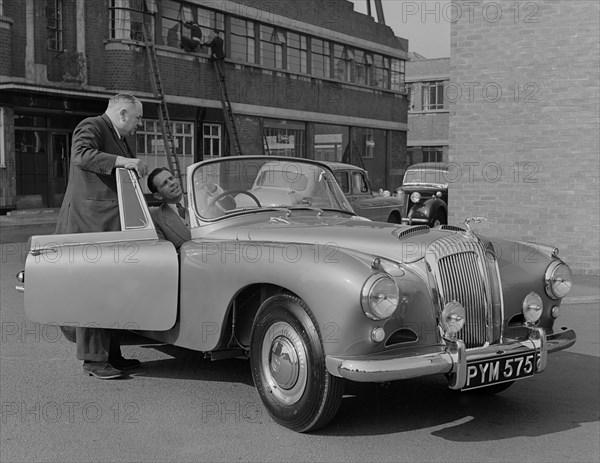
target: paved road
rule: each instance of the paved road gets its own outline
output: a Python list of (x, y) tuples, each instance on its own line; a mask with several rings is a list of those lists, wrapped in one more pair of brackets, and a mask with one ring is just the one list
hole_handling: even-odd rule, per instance
[(74, 345), (62, 338), (55, 326), (39, 326), (24, 319), (22, 294), (14, 292), (14, 274), (22, 267), (20, 249), (3, 245), (1, 257), (0, 430), (0, 460), (4, 462), (30, 461), (328, 461), (484, 461), (597, 462), (599, 454), (599, 310), (598, 304), (565, 305), (561, 323), (576, 328), (579, 338), (574, 348), (552, 355), (545, 373), (519, 383), (496, 397), (475, 397), (449, 391), (441, 377), (393, 383), (387, 387), (376, 385), (349, 386), (339, 414), (330, 426), (312, 435), (296, 434), (274, 423), (266, 414), (252, 384), (248, 363), (240, 359), (212, 362), (190, 352), (168, 346), (150, 345), (127, 345), (123, 349), (126, 356), (134, 356), (146, 362), (143, 370), (129, 379), (103, 382), (84, 375), (74, 353)]

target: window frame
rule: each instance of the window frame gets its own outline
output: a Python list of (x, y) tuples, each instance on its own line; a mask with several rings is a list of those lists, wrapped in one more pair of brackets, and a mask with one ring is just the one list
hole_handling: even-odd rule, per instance
[[(251, 63), (256, 63), (257, 54), (256, 51), (256, 22), (232, 16), (230, 19), (230, 53), (232, 59), (237, 59)], [(246, 35), (242, 34), (244, 28)]]
[[(222, 135), (223, 133), (222, 124), (218, 123), (203, 123), (202, 128), (202, 146), (203, 150), (202, 154), (204, 159), (210, 156), (210, 159), (220, 157), (222, 156), (223, 148), (223, 140)], [(218, 154), (213, 154), (214, 142), (218, 140)], [(206, 133), (206, 128), (213, 129), (217, 129), (217, 134), (210, 133)], [(210, 143), (210, 149), (211, 153), (207, 153), (207, 142)]]
[[(54, 51), (63, 51), (64, 46), (63, 37), (63, 0), (47, 0), (46, 3), (47, 43), (47, 49)], [(51, 21), (55, 21), (52, 24)]]
[(445, 109), (444, 98), (444, 81), (430, 81), (428, 82), (424, 82), (421, 86), (421, 105), (423, 111), (432, 111)]

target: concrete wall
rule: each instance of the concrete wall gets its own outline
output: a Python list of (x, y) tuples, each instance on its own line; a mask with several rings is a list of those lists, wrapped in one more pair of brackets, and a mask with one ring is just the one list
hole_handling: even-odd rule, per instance
[(489, 224), (476, 227), (484, 233), (557, 245), (561, 255), (577, 273), (600, 274), (600, 209), (599, 60), (600, 2), (555, 0), (530, 2), (509, 0), (490, 2), (455, 2), (455, 22), (451, 27), (450, 116), (450, 161), (455, 163), (454, 182), (450, 189), (450, 222), (458, 222), (469, 216), (487, 216)]

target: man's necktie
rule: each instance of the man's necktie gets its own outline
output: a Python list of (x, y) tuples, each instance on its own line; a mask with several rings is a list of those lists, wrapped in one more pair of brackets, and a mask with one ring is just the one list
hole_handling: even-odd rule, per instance
[(177, 205), (176, 206), (179, 214), (182, 219), (185, 220), (186, 216), (186, 212), (185, 208), (181, 203), (177, 203)]

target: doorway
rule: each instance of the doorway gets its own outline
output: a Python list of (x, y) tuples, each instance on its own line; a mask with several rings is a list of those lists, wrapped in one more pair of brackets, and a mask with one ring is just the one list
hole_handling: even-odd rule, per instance
[(17, 209), (46, 208), (60, 207), (65, 191), (68, 177), (70, 132), (51, 131), (42, 129), (15, 129), (16, 184), (17, 194)]

